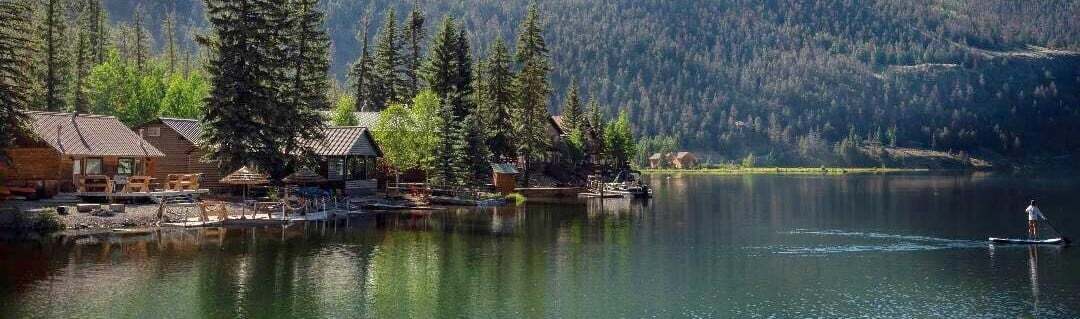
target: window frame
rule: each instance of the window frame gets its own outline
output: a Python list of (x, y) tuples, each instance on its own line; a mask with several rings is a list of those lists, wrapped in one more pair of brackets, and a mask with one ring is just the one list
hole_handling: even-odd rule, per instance
[(149, 128), (148, 126), (146, 132), (148, 137), (160, 137), (161, 135), (161, 128), (157, 126), (150, 126)]
[[(103, 158), (97, 157), (92, 157), (88, 158), (83, 158), (83, 168), (82, 170), (84, 175), (99, 175), (104, 174), (104, 163)], [(95, 172), (91, 172), (90, 167), (92, 162), (96, 162), (97, 164)]]
[[(116, 175), (132, 176), (136, 174), (137, 170), (137, 160), (134, 158), (127, 157), (123, 157), (118, 159), (117, 164), (117, 170)], [(125, 165), (124, 162), (127, 162), (127, 171), (122, 171)]]

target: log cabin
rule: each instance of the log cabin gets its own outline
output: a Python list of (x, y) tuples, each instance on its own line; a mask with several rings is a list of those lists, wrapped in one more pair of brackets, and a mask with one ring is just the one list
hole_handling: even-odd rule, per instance
[(154, 174), (156, 161), (165, 155), (126, 126), (115, 117), (85, 114), (27, 111), (29, 135), (16, 139), (15, 147), (5, 150), (8, 162), (0, 161), (0, 185), (12, 188), (34, 188), (50, 196), (60, 192), (75, 192), (81, 176), (106, 176), (111, 180), (121, 177), (148, 175)]
[[(325, 139), (309, 141), (308, 146), (319, 156), (317, 173), (326, 178), (331, 186), (342, 189), (349, 194), (365, 194), (374, 193), (378, 185), (375, 179), (377, 158), (382, 157), (382, 153), (368, 129), (364, 127), (329, 127), (324, 130)], [(199, 185), (212, 190), (219, 191), (230, 187), (219, 182), (223, 175), (214, 163), (204, 160), (205, 151), (197, 147), (202, 128), (197, 120), (189, 119), (161, 118), (155, 121), (141, 125), (136, 128), (147, 141), (165, 153), (165, 158), (159, 161), (155, 178), (162, 178), (169, 174), (183, 174), (198, 173), (203, 175)]]
[(165, 154), (165, 157), (159, 160), (153, 177), (159, 180), (166, 180), (170, 174), (200, 174), (199, 186), (215, 191), (221, 191), (229, 188), (229, 185), (221, 184), (220, 180), (225, 176), (215, 163), (204, 159), (206, 152), (201, 148), (197, 147), (201, 130), (200, 123), (195, 119), (160, 118), (153, 121), (134, 127), (141, 137)]

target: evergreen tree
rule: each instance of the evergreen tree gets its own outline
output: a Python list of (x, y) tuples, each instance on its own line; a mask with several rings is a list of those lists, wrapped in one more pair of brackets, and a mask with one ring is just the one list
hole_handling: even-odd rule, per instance
[(465, 123), (459, 118), (453, 115), (454, 107), (451, 101), (460, 99), (455, 92), (451, 92), (448, 97), (443, 99), (437, 127), (438, 140), (434, 155), (434, 168), (433, 181), (437, 184), (458, 186), (467, 183), (469, 166), (468, 144)]
[(59, 111), (67, 109), (67, 98), (70, 75), (70, 59), (67, 44), (67, 30), (65, 13), (67, 9), (66, 1), (60, 0), (46, 0), (39, 32), (41, 39), (40, 44), (42, 48), (41, 61), (37, 63), (44, 68), (39, 76), (43, 88), (42, 95), (33, 102), (38, 108), (50, 111)]
[[(424, 67), (424, 76), (429, 88), (437, 94), (440, 98), (445, 100), (452, 91), (456, 90), (455, 86), (459, 81), (457, 78), (459, 70), (457, 65), (458, 61), (458, 33), (453, 17), (446, 17), (441, 25), (431, 45), (427, 63)], [(459, 114), (456, 110), (453, 114)]]
[(571, 87), (566, 99), (565, 104), (562, 110), (562, 119), (565, 126), (571, 131), (578, 131), (583, 127), (582, 122), (584, 118), (584, 110), (581, 103), (578, 91), (578, 84), (576, 79), (571, 82)]
[(282, 145), (277, 142), (286, 131), (277, 129), (279, 117), (288, 115), (277, 100), (279, 96), (274, 82), (269, 80), (281, 70), (273, 51), (268, 48), (272, 43), (269, 33), (272, 27), (257, 0), (206, 0), (206, 7), (212, 35), (198, 38), (212, 52), (210, 61), (206, 64), (207, 72), (211, 77), (212, 88), (203, 113), (202, 137), (208, 150), (208, 157), (218, 162), (221, 168), (228, 170), (251, 164), (281, 176), (284, 163), (279, 157)]
[(371, 111), (374, 106), (374, 96), (376, 81), (373, 71), (373, 62), (369, 52), (366, 33), (358, 36), (362, 38), (362, 48), (360, 57), (353, 65), (350, 73), (353, 83), (354, 98), (356, 102), (356, 107), (361, 111)]
[(165, 43), (165, 52), (169, 73), (175, 73), (178, 62), (178, 58), (177, 51), (178, 49), (176, 29), (176, 12), (169, 12), (166, 16), (162, 23), (162, 31)]
[(144, 19), (145, 13), (143, 8), (141, 5), (137, 5), (134, 11), (133, 21), (132, 19), (133, 29), (132, 36), (133, 56), (136, 66), (139, 71), (145, 70), (147, 59), (151, 56), (149, 52), (151, 48), (149, 34), (146, 28)]
[(79, 12), (79, 26), (76, 37), (76, 45), (74, 53), (75, 57), (74, 72), (75, 78), (72, 91), (73, 97), (73, 111), (80, 113), (86, 113), (89, 109), (89, 96), (87, 79), (93, 66), (94, 57), (92, 56), (91, 29), (92, 21), (87, 21), (89, 16), (87, 12)]
[(404, 82), (401, 77), (402, 65), (401, 46), (397, 36), (397, 23), (394, 9), (390, 9), (386, 15), (386, 21), (378, 36), (373, 61), (373, 78), (377, 80), (373, 86), (374, 90), (372, 97), (375, 110), (381, 110), (389, 103), (400, 103), (408, 99), (403, 91)]
[(9, 163), (8, 159), (4, 153), (14, 142), (16, 138), (26, 133), (26, 115), (22, 112), (30, 106), (30, 86), (26, 79), (30, 78), (29, 69), (33, 59), (33, 19), (31, 15), (32, 9), (30, 3), (19, 0), (0, 0), (0, 21), (4, 21), (0, 26), (0, 124), (0, 158), (0, 162)]
[(88, 39), (90, 43), (90, 48), (93, 64), (100, 64), (105, 62), (107, 55), (107, 49), (109, 41), (107, 26), (107, 14), (102, 4), (101, 0), (86, 0), (86, 7), (84, 11), (86, 15), (86, 30)]
[(405, 96), (410, 97), (415, 96), (418, 92), (420, 88), (420, 77), (419, 73), (423, 59), (422, 44), (426, 36), (424, 28), (425, 20), (425, 16), (419, 4), (419, 0), (415, 0), (411, 11), (402, 27), (401, 35), (402, 39), (402, 43), (405, 47), (406, 53), (404, 57), (404, 74), (405, 86), (403, 90)]
[(288, 132), (283, 135), (286, 155), (300, 154), (299, 159), (307, 159), (312, 158), (310, 151), (301, 141), (323, 139), (322, 131), (323, 121), (317, 110), (327, 110), (330, 106), (327, 95), (329, 88), (329, 57), (330, 41), (324, 25), (324, 15), (318, 8), (318, 0), (293, 0), (289, 5), (296, 8), (294, 12), (289, 12), (290, 27), (287, 37), (287, 46), (292, 48), (289, 52), (288, 72), (291, 73), (291, 85), (287, 86), (286, 94), (289, 98), (284, 116), (274, 126), (286, 125)]
[(514, 102), (512, 58), (501, 38), (497, 38), (491, 48), (488, 56), (481, 65), (478, 96), (480, 104), (481, 114), (486, 117), (482, 122), (489, 135), (489, 148), (495, 161), (512, 161), (516, 156), (516, 149), (513, 143), (514, 131), (513, 127)]
[(550, 142), (546, 135), (546, 127), (548, 119), (547, 104), (550, 91), (548, 77), (550, 70), (547, 47), (541, 33), (539, 13), (536, 4), (531, 4), (528, 13), (521, 27), (517, 42), (516, 54), (517, 62), (523, 66), (515, 79), (517, 112), (516, 137), (519, 154), (523, 158), (525, 168), (523, 174), (526, 187), (529, 183), (532, 159), (540, 156), (548, 150)]

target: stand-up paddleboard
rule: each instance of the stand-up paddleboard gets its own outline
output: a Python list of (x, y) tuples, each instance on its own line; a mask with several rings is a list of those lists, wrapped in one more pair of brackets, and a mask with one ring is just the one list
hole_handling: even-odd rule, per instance
[(1038, 240), (1032, 239), (1022, 239), (1000, 238), (990, 237), (989, 240), (990, 242), (998, 244), (1015, 244), (1038, 245), (1060, 245), (1068, 243), (1064, 238), (1055, 238)]

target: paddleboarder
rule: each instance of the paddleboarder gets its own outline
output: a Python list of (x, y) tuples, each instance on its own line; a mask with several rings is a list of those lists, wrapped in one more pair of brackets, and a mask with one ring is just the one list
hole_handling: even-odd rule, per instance
[(1025, 211), (1028, 217), (1028, 234), (1030, 238), (1038, 238), (1038, 220), (1044, 220), (1045, 218), (1036, 204), (1036, 200), (1031, 200), (1030, 204)]

